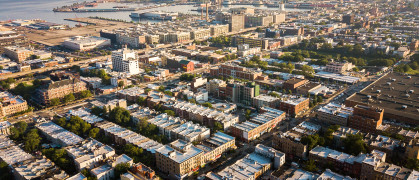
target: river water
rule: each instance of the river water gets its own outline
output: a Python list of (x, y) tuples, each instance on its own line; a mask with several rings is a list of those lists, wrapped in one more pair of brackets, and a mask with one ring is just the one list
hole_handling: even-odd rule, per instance
[[(129, 17), (132, 11), (110, 12), (84, 12), (80, 13), (70, 12), (53, 12), (52, 9), (56, 7), (60, 7), (64, 5), (70, 5), (77, 2), (81, 2), (83, 1), (67, 0), (0, 0), (0, 21), (8, 20), (23, 19), (42, 19), (51, 22), (63, 24), (67, 24), (74, 27), (75, 23), (63, 19), (68, 18), (96, 16), (115, 19), (120, 19), (128, 21), (134, 20)], [(163, 11), (184, 13), (195, 14), (201, 14), (199, 12), (191, 10), (198, 8), (191, 5), (177, 5), (175, 6), (170, 6), (160, 7), (149, 9), (137, 11), (135, 12), (139, 12), (156, 11), (154, 10)], [(97, 7), (93, 7), (98, 9), (107, 8), (111, 8), (115, 6), (126, 6), (140, 8), (144, 7), (147, 5), (140, 4), (106, 3), (99, 3)], [(251, 7), (261, 9), (278, 9), (276, 8), (269, 8), (265, 6), (260, 6), (258, 7), (250, 5), (232, 5), (228, 7), (223, 6), (222, 8), (237, 7)], [(154, 22), (156, 21), (150, 20), (141, 20), (141, 22)], [(290, 11), (294, 11), (294, 9), (290, 9)]]

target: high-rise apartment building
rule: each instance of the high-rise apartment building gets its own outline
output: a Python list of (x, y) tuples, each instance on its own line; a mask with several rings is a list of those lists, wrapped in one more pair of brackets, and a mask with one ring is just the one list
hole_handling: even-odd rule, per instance
[(348, 25), (353, 23), (354, 21), (354, 15), (344, 15), (342, 18), (342, 22), (348, 24)]
[(230, 13), (220, 12), (215, 15), (216, 21), (219, 21), (223, 23), (224, 24), (228, 24), (230, 32), (237, 32), (243, 30), (245, 27), (245, 15), (243, 14), (238, 14)]
[(259, 94), (260, 86), (254, 83), (254, 82), (250, 83), (250, 82), (245, 84), (243, 83), (232, 83), (227, 85), (225, 91), (225, 98), (235, 103), (242, 103), (248, 105), (252, 105), (254, 96), (255, 97), (260, 95)]
[(133, 51), (126, 48), (120, 50), (112, 52), (112, 62), (113, 70), (115, 71), (122, 72), (126, 72), (132, 74), (136, 74), (140, 73), (138, 60), (137, 59), (137, 53), (134, 51)]

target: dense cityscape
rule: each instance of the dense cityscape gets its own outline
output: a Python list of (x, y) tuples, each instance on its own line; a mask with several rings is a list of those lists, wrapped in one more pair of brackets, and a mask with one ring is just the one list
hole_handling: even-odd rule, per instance
[[(40, 5), (19, 15), (0, 12), (0, 149), (0, 180), (149, 180), (168, 179), (233, 180), (419, 180), (419, 0), (374, 0), (256, 1), (242, 0), (180, 1), (98, 0), (81, 2), (73, 1), (38, 1)], [(0, 6), (12, 10), (19, 9), (6, 0)], [(22, 6), (30, 2), (16, 2)]]

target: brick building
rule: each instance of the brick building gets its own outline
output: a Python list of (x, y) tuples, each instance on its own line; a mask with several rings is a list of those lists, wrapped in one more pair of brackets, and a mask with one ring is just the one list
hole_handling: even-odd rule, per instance
[(4, 92), (0, 92), (0, 100), (1, 98), (0, 107), (0, 117), (2, 117), (15, 114), (16, 113), (27, 110), (28, 108), (27, 102), (20, 96), (14, 96), (10, 93), (6, 91)]
[(284, 100), (282, 100), (279, 104), (279, 109), (285, 112), (291, 116), (294, 116), (300, 114), (309, 109), (309, 98), (308, 98), (292, 96)]
[(34, 94), (34, 98), (38, 103), (43, 104), (49, 104), (51, 99), (58, 98), (60, 99), (67, 95), (71, 93), (78, 93), (82, 91), (87, 90), (86, 85), (86, 83), (77, 78), (70, 78), (65, 80), (57, 81), (51, 81), (50, 83), (40, 87), (40, 88), (36, 89)]
[(352, 109), (354, 109), (353, 114), (352, 116), (349, 116), (348, 123), (348, 127), (355, 128), (353, 129), (358, 129), (364, 132), (376, 132), (376, 129), (380, 126), (381, 126), (383, 118), (384, 110), (379, 108), (370, 106), (357, 105)]
[(223, 127), (225, 131), (233, 124), (238, 123), (239, 117), (234, 115), (206, 107), (199, 105), (187, 102), (181, 101), (169, 101), (163, 106), (174, 111), (178, 117), (185, 119), (199, 122), (209, 127), (213, 127), (216, 122), (220, 123)]
[(231, 77), (241, 79), (246, 79), (250, 81), (254, 81), (258, 76), (262, 76), (262, 72), (261, 71), (257, 71), (240, 66), (232, 64), (222, 64), (221, 66), (214, 68), (210, 69), (210, 72), (211, 76), (216, 76)]
[(355, 66), (351, 63), (343, 62), (332, 62), (328, 64), (327, 63), (325, 70), (325, 71), (333, 73), (340, 74), (344, 73), (344, 72), (352, 70)]
[(277, 149), (285, 153), (289, 158), (293, 159), (294, 157), (305, 158), (307, 157), (308, 149), (307, 145), (302, 144), (301, 141), (302, 138), (309, 135), (313, 135), (319, 132), (321, 128), (321, 126), (311, 123), (305, 121), (288, 131), (284, 133), (281, 133), (277, 135), (273, 136), (272, 146), (276, 149)]
[(194, 63), (192, 61), (186, 60), (182, 60), (174, 58), (172, 59), (168, 58), (170, 59), (167, 59), (167, 67), (169, 67), (171, 69), (179, 70), (187, 72), (194, 71)]
[(292, 90), (294, 93), (296, 89), (297, 88), (309, 82), (309, 80), (303, 79), (293, 78), (288, 80), (283, 83), (283, 88), (288, 90)]
[(252, 118), (248, 121), (239, 124), (239, 123), (232, 125), (231, 130), (231, 134), (241, 140), (247, 142), (249, 142), (259, 137), (266, 132), (270, 131), (277, 126), (279, 122), (283, 120), (285, 117), (285, 112), (271, 108), (265, 107), (264, 106), (265, 112), (260, 114), (257, 116)]

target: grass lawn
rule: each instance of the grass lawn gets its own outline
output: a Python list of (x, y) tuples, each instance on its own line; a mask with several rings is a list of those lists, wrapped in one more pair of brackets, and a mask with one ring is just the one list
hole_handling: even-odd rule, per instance
[(411, 70), (406, 72), (407, 74), (418, 75), (419, 75), (419, 70), (412, 70), (414, 69)]

